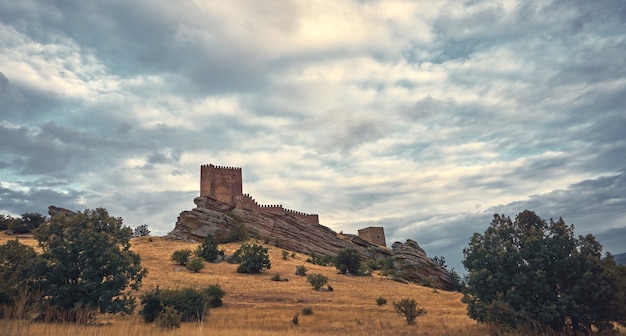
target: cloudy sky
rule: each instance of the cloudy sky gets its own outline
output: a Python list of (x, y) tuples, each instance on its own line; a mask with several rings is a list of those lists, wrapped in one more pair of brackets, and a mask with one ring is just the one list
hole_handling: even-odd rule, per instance
[(157, 236), (172, 230), (179, 212), (193, 208), (193, 198), (199, 194), (199, 166), (206, 163), (243, 167), (244, 190), (260, 202), (318, 214), (322, 224), (350, 234), (367, 225), (385, 226), (388, 242), (413, 238), (431, 255), (445, 256), (451, 266), (460, 269), (462, 252), (473, 232), (484, 232), (495, 212), (513, 216), (528, 208), (546, 219), (562, 217), (581, 234), (594, 233), (612, 254), (626, 252), (626, 17), (626, 4), (623, 0), (387, 1), (164, 1), (0, 0), (0, 214), (46, 213), (49, 204), (76, 210), (103, 207), (132, 227), (146, 223)]

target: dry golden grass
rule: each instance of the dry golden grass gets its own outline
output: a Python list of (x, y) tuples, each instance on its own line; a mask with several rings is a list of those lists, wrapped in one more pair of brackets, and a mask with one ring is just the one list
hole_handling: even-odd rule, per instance
[[(487, 328), (468, 318), (459, 293), (451, 293), (411, 284), (407, 285), (388, 280), (376, 274), (371, 277), (353, 277), (337, 274), (335, 267), (326, 267), (305, 263), (307, 255), (297, 254), (295, 258), (282, 259), (281, 248), (269, 247), (269, 251), (272, 268), (264, 273), (256, 275), (240, 274), (235, 272), (237, 265), (205, 263), (205, 268), (198, 273), (191, 273), (171, 261), (170, 256), (174, 250), (185, 248), (194, 249), (200, 244), (167, 240), (157, 237), (143, 237), (132, 240), (133, 249), (142, 256), (142, 265), (150, 270), (143, 284), (142, 292), (153, 288), (201, 287), (216, 283), (226, 291), (223, 307), (213, 309), (203, 323), (184, 323), (182, 328), (169, 331), (158, 329), (155, 325), (143, 323), (139, 316), (100, 316), (99, 321), (103, 323), (99, 326), (32, 323), (21, 321), (0, 320), (0, 335), (201, 335), (205, 334), (220, 335), (437, 335), (487, 335)], [(410, 326), (394, 311), (391, 303), (405, 297), (414, 298), (428, 313), (417, 318), (417, 325)], [(305, 277), (295, 275), (296, 266), (305, 264), (310, 273), (321, 273), (327, 276), (334, 292), (320, 292), (313, 290)], [(313, 315), (304, 316), (300, 313), (299, 326), (294, 326), (291, 321), (294, 315), (309, 307), (313, 309)], [(219, 245), (231, 255), (241, 244)], [(380, 307), (376, 305), (376, 299), (382, 296), (388, 300), (388, 305)], [(288, 282), (276, 282), (269, 279), (277, 272)], [(36, 245), (33, 239), (21, 238), (21, 242), (32, 246)], [(1, 235), (0, 244), (11, 238)]]

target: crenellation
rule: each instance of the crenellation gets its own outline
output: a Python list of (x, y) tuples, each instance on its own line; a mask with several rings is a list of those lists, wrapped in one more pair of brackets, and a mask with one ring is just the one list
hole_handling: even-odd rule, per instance
[(232, 205), (236, 208), (246, 209), (254, 212), (269, 213), (279, 213), (283, 212), (291, 214), (300, 219), (312, 225), (319, 224), (319, 216), (316, 214), (309, 214), (302, 212), (284, 208), (282, 204), (266, 205), (260, 204), (249, 194), (242, 193), (242, 168), (238, 167), (222, 166), (218, 166), (211, 164), (205, 164), (201, 166), (200, 196), (209, 196), (214, 198), (221, 202)]

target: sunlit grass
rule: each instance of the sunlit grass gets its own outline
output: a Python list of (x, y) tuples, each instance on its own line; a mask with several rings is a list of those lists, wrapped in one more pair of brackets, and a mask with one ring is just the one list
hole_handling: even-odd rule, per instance
[[(207, 263), (199, 273), (191, 273), (169, 259), (173, 251), (184, 248), (194, 249), (199, 243), (166, 240), (159, 237), (144, 237), (133, 239), (133, 249), (141, 255), (142, 265), (150, 270), (140, 293), (155, 288), (204, 287), (217, 282), (226, 292), (223, 307), (211, 310), (209, 316), (201, 323), (184, 323), (181, 329), (163, 330), (152, 324), (145, 324), (137, 314), (130, 316), (99, 316), (97, 326), (33, 323), (25, 321), (0, 320), (0, 335), (205, 335), (435, 335), (487, 335), (487, 328), (468, 318), (460, 293), (452, 293), (412, 284), (408, 285), (389, 280), (377, 274), (371, 277), (354, 277), (337, 274), (335, 267), (325, 267), (304, 262), (308, 256), (301, 254), (283, 260), (280, 248), (269, 246), (272, 269), (257, 275), (240, 274), (235, 272), (237, 266), (225, 263), (215, 264)], [(394, 311), (391, 303), (405, 297), (413, 298), (428, 311), (426, 315), (418, 317), (416, 325), (410, 326)], [(296, 266), (305, 264), (310, 273), (321, 273), (327, 276), (334, 292), (320, 292), (313, 290), (305, 277), (295, 275)], [(292, 324), (293, 315), (308, 307), (312, 308), (314, 314), (306, 316), (300, 314), (298, 326)], [(219, 245), (231, 255), (240, 245), (240, 243)], [(288, 282), (276, 282), (269, 279), (277, 272)], [(388, 300), (388, 304), (379, 308), (375, 300), (382, 296)], [(32, 246), (36, 245), (33, 239), (22, 238), (21, 242)], [(12, 238), (1, 235), (0, 240), (1, 244)]]

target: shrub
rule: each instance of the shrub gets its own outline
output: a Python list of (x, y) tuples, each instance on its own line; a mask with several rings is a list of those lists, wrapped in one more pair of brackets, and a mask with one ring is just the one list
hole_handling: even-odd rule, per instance
[(306, 274), (308, 270), (304, 265), (299, 265), (301, 266), (296, 266), (296, 270), (295, 274), (301, 276), (306, 276)]
[(157, 287), (155, 290), (146, 292), (141, 299), (141, 303), (143, 307), (139, 313), (143, 318), (145, 322), (154, 322), (167, 306), (172, 307), (180, 314), (181, 321), (201, 321), (209, 312), (209, 308), (222, 306), (221, 300), (225, 293), (218, 284), (213, 284), (203, 290), (199, 290), (194, 288), (188, 288), (161, 290)]
[(361, 257), (359, 253), (356, 249), (350, 248), (344, 248), (339, 251), (335, 259), (335, 267), (343, 274), (349, 273), (353, 275), (357, 275), (361, 273), (359, 271), (361, 264)]
[(322, 274), (316, 273), (312, 273), (314, 274), (309, 274), (307, 275), (307, 279), (311, 285), (312, 285), (315, 290), (319, 290), (322, 286), (326, 285), (328, 281), (328, 277)]
[(230, 242), (245, 241), (249, 239), (249, 232), (247, 226), (243, 223), (242, 222), (238, 222), (231, 230), (228, 234), (226, 238), (226, 242)]
[(175, 308), (170, 306), (166, 306), (158, 315), (156, 318), (156, 323), (160, 328), (167, 329), (180, 328), (181, 324), (181, 318), (182, 314), (178, 312)]
[(382, 306), (387, 304), (387, 300), (381, 296), (380, 297), (376, 299), (376, 303), (378, 306)]
[(174, 251), (171, 257), (171, 259), (180, 265), (186, 265), (188, 260), (192, 253), (193, 252), (189, 249), (183, 249)]
[(205, 238), (203, 242), (197, 249), (195, 253), (198, 256), (209, 262), (213, 262), (219, 255), (223, 256), (224, 252), (218, 249), (218, 243), (212, 235), (208, 234)]
[(186, 266), (187, 270), (188, 270), (192, 272), (197, 273), (202, 269), (204, 268), (204, 259), (200, 257), (194, 257), (188, 262)]
[(271, 265), (268, 254), (268, 249), (260, 245), (254, 244), (244, 244), (234, 253), (233, 257), (239, 264), (239, 265), (236, 271), (239, 273), (245, 273), (256, 274), (265, 269), (271, 269)]
[(291, 258), (296, 258), (296, 253), (294, 252), (291, 253)]
[(132, 233), (132, 236), (130, 237), (135, 238), (140, 237), (149, 236), (151, 232), (148, 228), (147, 224), (136, 226)]
[(305, 261), (315, 264), (323, 266), (330, 266), (334, 264), (334, 259), (332, 256), (328, 255), (324, 255), (318, 256), (315, 252), (311, 252), (310, 257)]
[(302, 309), (302, 315), (305, 316), (309, 315), (313, 315), (313, 309), (310, 307), (306, 307)]
[(207, 295), (209, 302), (210, 307), (213, 308), (221, 307), (223, 304), (222, 299), (225, 295), (226, 294), (224, 290), (218, 285), (220, 284), (212, 284), (207, 287), (204, 291), (205, 295)]
[(289, 252), (285, 250), (282, 250), (281, 255), (282, 253), (282, 258), (283, 260), (287, 260), (289, 255)]
[(282, 281), (282, 280), (279, 273), (275, 273), (270, 279), (273, 281)]
[(415, 319), (419, 316), (425, 314), (426, 312), (424, 308), (419, 307), (414, 299), (407, 298), (403, 298), (398, 302), (394, 302), (393, 305), (395, 310), (398, 314), (403, 316), (408, 324), (415, 324)]

